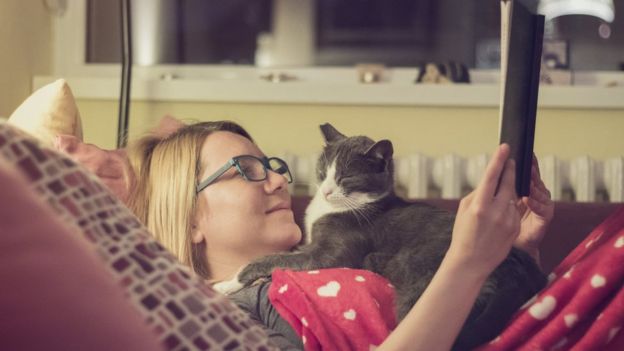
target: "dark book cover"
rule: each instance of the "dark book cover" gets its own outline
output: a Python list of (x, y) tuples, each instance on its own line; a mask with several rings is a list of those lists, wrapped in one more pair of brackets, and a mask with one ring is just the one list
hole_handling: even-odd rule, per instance
[(501, 0), (501, 84), (500, 135), (500, 143), (509, 143), (511, 150), (511, 157), (516, 161), (516, 189), (518, 196), (528, 196), (530, 191), (530, 183), (539, 83), (544, 26), (544, 16), (533, 13), (533, 9), (529, 9), (526, 3), (519, 0)]

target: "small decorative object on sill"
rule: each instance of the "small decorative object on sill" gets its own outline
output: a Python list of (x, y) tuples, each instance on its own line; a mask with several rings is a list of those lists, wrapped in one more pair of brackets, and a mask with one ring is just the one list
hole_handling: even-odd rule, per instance
[(355, 66), (357, 71), (359, 82), (367, 84), (374, 83), (378, 83), (385, 80), (384, 76), (386, 69), (383, 64), (359, 64)]
[(431, 83), (435, 84), (446, 83), (470, 83), (469, 69), (464, 64), (451, 61), (447, 63), (441, 63), (429, 62), (421, 65), (415, 83)]
[(543, 66), (541, 70), (540, 77), (540, 83), (547, 85), (572, 85), (572, 73), (570, 70), (560, 69), (551, 69)]
[(541, 61), (542, 63), (540, 77), (540, 83), (547, 85), (572, 85), (572, 73), (569, 69), (569, 47), (567, 41), (561, 40), (551, 40), (553, 39), (543, 41), (543, 45)]
[(160, 79), (164, 81), (171, 81), (179, 78), (179, 76), (173, 73), (169, 72), (168, 73), (164, 73), (160, 75)]
[(269, 73), (260, 75), (260, 79), (261, 79), (274, 83), (278, 83), (290, 81), (297, 80), (297, 77), (294, 75), (281, 72), (277, 72), (279, 73)]

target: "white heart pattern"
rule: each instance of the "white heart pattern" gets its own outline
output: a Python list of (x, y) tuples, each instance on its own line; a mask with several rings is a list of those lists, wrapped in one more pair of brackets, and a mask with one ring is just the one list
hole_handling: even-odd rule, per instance
[(366, 280), (363, 276), (359, 275), (355, 277), (355, 280), (359, 282), (365, 282)]
[(606, 278), (598, 274), (597, 274), (592, 277), (591, 282), (592, 287), (597, 288), (604, 286), (606, 283)]
[(575, 325), (578, 318), (577, 314), (568, 314), (564, 316), (564, 320), (567, 327), (571, 328)]
[(615, 327), (610, 329), (608, 337), (608, 341), (606, 342), (610, 342), (615, 336), (620, 331), (621, 327)]
[(330, 281), (329, 283), (325, 285), (318, 288), (317, 290), (317, 294), (322, 297), (336, 297), (341, 287), (339, 283), (336, 281)]
[(519, 308), (521, 309), (525, 309), (530, 306), (536, 301), (538, 296), (536, 295), (535, 294), (532, 298), (527, 301), (524, 305)]
[(549, 284), (553, 282), (553, 281), (557, 279), (557, 275), (554, 273), (550, 273), (547, 278)]
[(623, 236), (619, 238), (618, 239), (615, 243), (614, 246), (615, 248), (619, 248), (624, 247), (624, 236)]
[(571, 275), (575, 267), (575, 265), (573, 265), (564, 275), (563, 277), (567, 279), (570, 279), (571, 277)]
[(499, 337), (498, 335), (497, 337), (489, 342), (489, 344), (494, 344), (498, 343), (501, 339), (500, 335)]
[(282, 294), (288, 290), (288, 284), (285, 284), (279, 288), (278, 292), (281, 294)]
[(545, 296), (541, 302), (537, 302), (530, 307), (529, 312), (530, 315), (539, 320), (542, 320), (548, 317), (553, 310), (555, 309), (556, 305), (556, 299), (552, 296)]
[(302, 317), (301, 320), (302, 325), (305, 325), (303, 326), (308, 327), (308, 323), (305, 317)]
[(357, 314), (355, 310), (351, 309), (348, 309), (350, 310), (344, 312), (343, 315), (345, 319), (350, 320), (355, 320)]

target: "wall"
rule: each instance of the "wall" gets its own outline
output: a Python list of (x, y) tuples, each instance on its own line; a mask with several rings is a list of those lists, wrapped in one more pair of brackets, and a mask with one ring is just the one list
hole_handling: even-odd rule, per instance
[(3, 0), (0, 3), (0, 42), (2, 46), (2, 53), (0, 57), (0, 116), (8, 117), (17, 106), (32, 92), (32, 79), (34, 75), (50, 74), (52, 67), (52, 17), (48, 14), (43, 1)]
[[(239, 122), (249, 130), (266, 154), (276, 154), (286, 151), (302, 155), (310, 154), (320, 150), (322, 140), (317, 125), (328, 121), (346, 134), (365, 134), (375, 139), (386, 138), (393, 140), (397, 156), (417, 152), (433, 156), (441, 155), (453, 152), (463, 157), (491, 151), (498, 141), (498, 110), (494, 108), (460, 108), (375, 106), (371, 107), (314, 105), (228, 104), (202, 103), (165, 103), (138, 101), (131, 104), (130, 139), (134, 138), (154, 126), (163, 115), (170, 114), (180, 118), (203, 120), (230, 119)], [(555, 155), (566, 158), (588, 155), (602, 159), (624, 155), (624, 110), (581, 110), (543, 109), (538, 112), (538, 122), (536, 132), (536, 152), (540, 155)], [(78, 100), (84, 123), (86, 141), (110, 148), (116, 144), (117, 103), (113, 101)]]

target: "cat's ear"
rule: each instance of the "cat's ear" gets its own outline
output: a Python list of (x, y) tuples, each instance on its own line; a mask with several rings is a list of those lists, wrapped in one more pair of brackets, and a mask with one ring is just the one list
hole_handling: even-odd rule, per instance
[(326, 123), (319, 126), (323, 135), (324, 139), (327, 144), (346, 138), (346, 136), (341, 133), (330, 124)]
[(384, 139), (377, 142), (370, 147), (365, 153), (365, 155), (385, 160), (387, 161), (391, 159), (393, 154), (393, 147), (392, 143), (388, 140)]

